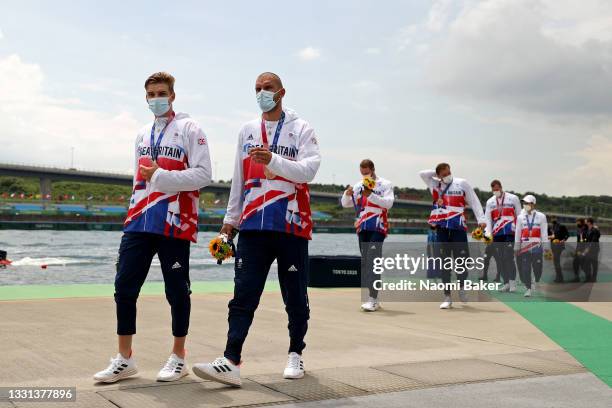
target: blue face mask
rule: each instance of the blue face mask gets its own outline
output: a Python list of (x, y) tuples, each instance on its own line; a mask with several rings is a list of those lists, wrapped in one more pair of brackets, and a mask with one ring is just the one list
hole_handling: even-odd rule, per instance
[(169, 111), (170, 107), (169, 97), (160, 97), (158, 98), (154, 98), (148, 99), (149, 109), (153, 112), (155, 116), (159, 117), (165, 114)]
[(260, 107), (263, 112), (267, 112), (271, 111), (275, 107), (277, 103), (274, 99), (274, 96), (281, 91), (275, 92), (270, 91), (262, 90), (256, 94), (256, 98), (258, 103)]

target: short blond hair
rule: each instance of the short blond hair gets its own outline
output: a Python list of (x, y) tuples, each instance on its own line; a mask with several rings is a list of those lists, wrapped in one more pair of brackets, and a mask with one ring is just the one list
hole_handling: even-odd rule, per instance
[(166, 72), (157, 72), (150, 75), (145, 82), (144, 87), (147, 88), (147, 86), (151, 84), (164, 83), (168, 85), (170, 92), (174, 93), (175, 78), (170, 74)]

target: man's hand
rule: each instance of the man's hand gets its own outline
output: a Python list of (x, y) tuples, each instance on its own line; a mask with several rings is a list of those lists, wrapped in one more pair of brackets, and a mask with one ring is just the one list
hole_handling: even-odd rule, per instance
[(272, 154), (269, 149), (265, 148), (259, 148), (258, 147), (250, 149), (249, 153), (250, 157), (255, 161), (253, 162), (267, 165), (269, 164), (272, 158)]
[(150, 182), (151, 178), (152, 178), (154, 173), (159, 167), (156, 162), (152, 162), (152, 166), (150, 167), (149, 167), (142, 165), (139, 166), (139, 171), (142, 177), (148, 182)]
[(478, 224), (480, 228), (484, 231), (486, 227), (486, 223), (480, 223)]
[(235, 228), (230, 224), (223, 224), (223, 225), (220, 231), (220, 234), (226, 234), (230, 240), (234, 238), (234, 234)]
[(352, 186), (349, 185), (345, 191), (345, 194), (348, 196), (353, 196), (354, 194), (354, 192)]

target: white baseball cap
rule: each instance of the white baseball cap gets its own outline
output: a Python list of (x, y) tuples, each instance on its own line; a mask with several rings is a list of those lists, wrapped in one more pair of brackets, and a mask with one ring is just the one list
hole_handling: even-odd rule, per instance
[(525, 196), (524, 196), (522, 200), (522, 202), (536, 205), (536, 199), (533, 195), (529, 194)]

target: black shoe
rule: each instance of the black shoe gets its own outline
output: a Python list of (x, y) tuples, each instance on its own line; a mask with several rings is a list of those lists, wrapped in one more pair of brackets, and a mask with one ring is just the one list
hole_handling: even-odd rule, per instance
[(481, 281), (487, 282), (488, 281), (488, 277), (486, 275), (479, 278)]
[(556, 283), (564, 283), (564, 279), (559, 277), (557, 278), (555, 278), (554, 281)]
[(581, 282), (580, 277), (577, 276), (570, 282), (577, 283)]
[(501, 282), (500, 277), (497, 276), (494, 280), (494, 282), (499, 283)]

